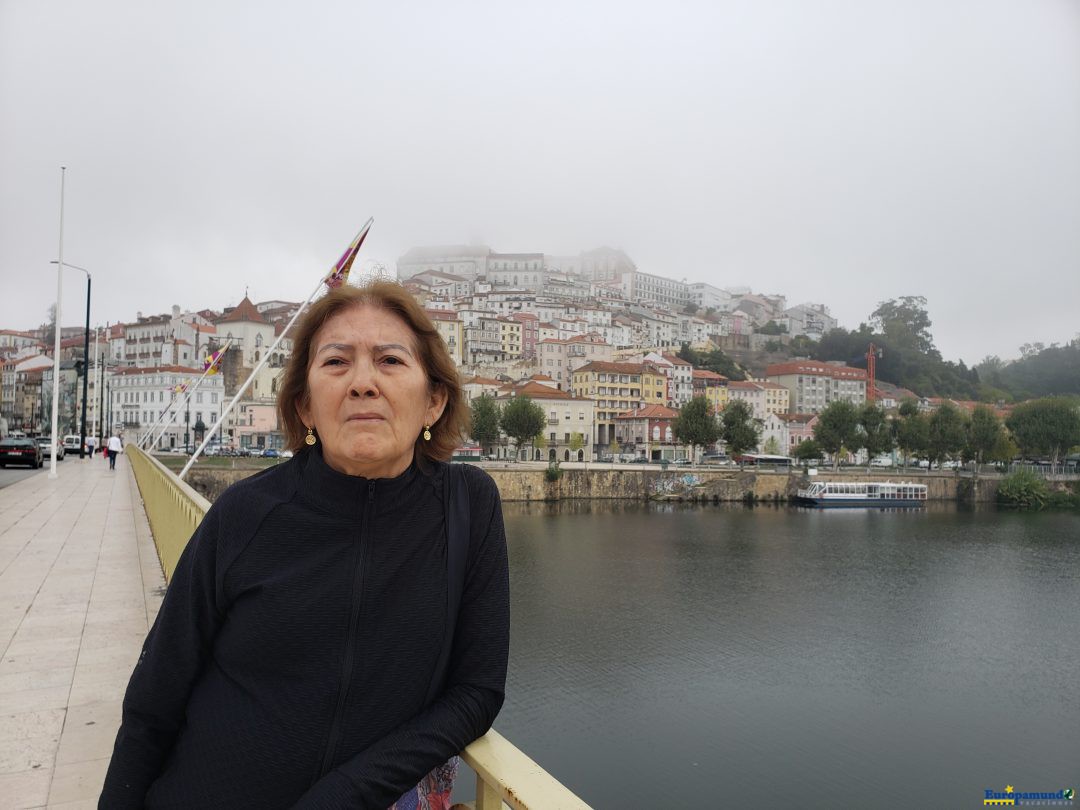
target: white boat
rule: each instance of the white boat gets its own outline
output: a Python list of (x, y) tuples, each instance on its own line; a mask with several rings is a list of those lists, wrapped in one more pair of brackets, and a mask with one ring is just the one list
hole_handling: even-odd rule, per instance
[(919, 507), (925, 504), (927, 497), (927, 485), (908, 482), (829, 482), (814, 482), (808, 487), (797, 491), (796, 499), (801, 502), (820, 507)]

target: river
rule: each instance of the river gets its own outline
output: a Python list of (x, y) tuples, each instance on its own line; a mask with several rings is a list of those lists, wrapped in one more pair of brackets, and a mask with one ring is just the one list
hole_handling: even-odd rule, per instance
[(813, 510), (787, 507), (695, 506), (568, 501), (551, 505), (508, 504), (504, 506), (512, 579), (512, 644), (506, 703), (495, 727), (595, 808), (760, 807), (981, 807), (985, 790), (1055, 791), (1080, 784), (1080, 516), (1073, 513), (1017, 513), (934, 504), (915, 511)]

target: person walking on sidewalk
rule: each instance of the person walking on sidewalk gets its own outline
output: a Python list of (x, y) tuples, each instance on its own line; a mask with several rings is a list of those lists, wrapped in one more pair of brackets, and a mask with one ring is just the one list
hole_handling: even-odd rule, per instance
[(115, 432), (109, 439), (107, 445), (107, 452), (111, 471), (115, 469), (116, 457), (122, 450), (123, 445), (118, 435)]
[(94, 455), (96, 444), (96, 440), (94, 436), (90, 436), (86, 438), (87, 453), (87, 457), (92, 460)]

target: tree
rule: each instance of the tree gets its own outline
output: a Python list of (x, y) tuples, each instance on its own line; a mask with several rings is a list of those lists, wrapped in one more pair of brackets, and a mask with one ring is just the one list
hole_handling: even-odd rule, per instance
[(834, 456), (834, 469), (838, 468), (840, 457), (843, 452), (857, 450), (860, 446), (859, 412), (854, 404), (846, 400), (834, 400), (819, 415), (819, 419), (813, 430), (815, 439), (824, 450)]
[(472, 428), (472, 436), (481, 446), (484, 452), (490, 454), (492, 445), (499, 441), (500, 436), (499, 423), (500, 419), (499, 410), (493, 398), (485, 393), (473, 400), (471, 404)]
[(928, 425), (926, 417), (913, 405), (910, 409), (905, 409), (906, 403), (901, 405), (900, 410), (901, 417), (895, 424), (897, 446), (899, 447), (903, 455), (904, 466), (907, 466), (910, 456), (919, 457), (925, 454), (927, 450), (928, 434)]
[(1080, 410), (1075, 400), (1064, 397), (1052, 397), (1024, 403), (1016, 407), (1006, 421), (1006, 425), (1024, 456), (1049, 456), (1054, 464), (1074, 446), (1080, 444)]
[(542, 433), (546, 421), (543, 409), (526, 396), (513, 397), (503, 408), (500, 418), (502, 430), (511, 438), (515, 440), (516, 445), (519, 450), (523, 445), (531, 443)]
[(871, 321), (896, 347), (914, 349), (925, 354), (937, 354), (929, 329), (932, 323), (926, 310), (927, 299), (922, 296), (904, 296), (898, 299), (880, 302), (877, 309), (871, 314)]
[(704, 396), (695, 396), (681, 408), (677, 417), (672, 424), (673, 434), (678, 441), (690, 446), (692, 458), (695, 446), (703, 446), (715, 443), (720, 435), (720, 429), (710, 405)]
[(813, 439), (806, 439), (798, 444), (793, 452), (794, 457), (800, 461), (804, 461), (817, 460), (822, 458), (824, 454), (819, 444)]
[(930, 416), (927, 433), (927, 449), (929, 458), (938, 463), (961, 452), (965, 445), (966, 431), (965, 416), (949, 402), (945, 402)]
[(745, 374), (732, 359), (719, 349), (714, 349), (707, 352), (698, 352), (690, 348), (689, 344), (684, 342), (677, 353), (678, 357), (690, 363), (696, 368), (712, 371), (725, 376), (732, 380), (740, 381), (745, 379)]
[(776, 336), (778, 335), (787, 334), (788, 330), (787, 327), (777, 324), (775, 320), (770, 320), (767, 323), (760, 327), (755, 329), (755, 332), (760, 334)]
[(979, 463), (984, 463), (989, 460), (1000, 440), (1003, 431), (1001, 423), (994, 411), (984, 405), (979, 405), (973, 410), (968, 433), (968, 455)]
[(780, 451), (779, 440), (774, 436), (770, 436), (766, 441), (763, 447), (763, 452), (768, 455), (779, 455)]
[(742, 399), (730, 400), (721, 413), (720, 420), (720, 437), (725, 443), (729, 455), (733, 457), (738, 456), (757, 446), (760, 430), (753, 417), (751, 406)]
[(859, 413), (859, 421), (863, 433), (862, 442), (867, 451), (869, 464), (869, 459), (891, 452), (896, 444), (892, 426), (886, 416), (884, 410), (871, 403), (867, 403)]
[(572, 456), (576, 458), (577, 453), (585, 447), (585, 438), (583, 434), (579, 432), (575, 432), (571, 434), (569, 445)]

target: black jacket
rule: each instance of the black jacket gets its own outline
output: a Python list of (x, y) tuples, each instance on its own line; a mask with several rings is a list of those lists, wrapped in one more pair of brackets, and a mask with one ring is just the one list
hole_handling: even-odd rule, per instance
[(470, 540), (465, 582), (445, 687), (429, 706), (425, 702), (442, 645), (446, 618), (447, 579), (442, 484), (447, 465), (413, 466), (397, 478), (371, 480), (343, 475), (325, 466), (318, 447), (229, 488), (210, 509), (182, 556), (128, 686), (121, 725), (100, 802), (100, 807), (201, 808), (386, 808), (428, 772), (487, 731), (503, 702), (509, 629), (507, 557), (499, 497), (493, 481), (480, 469), (466, 468), (471, 505)]

